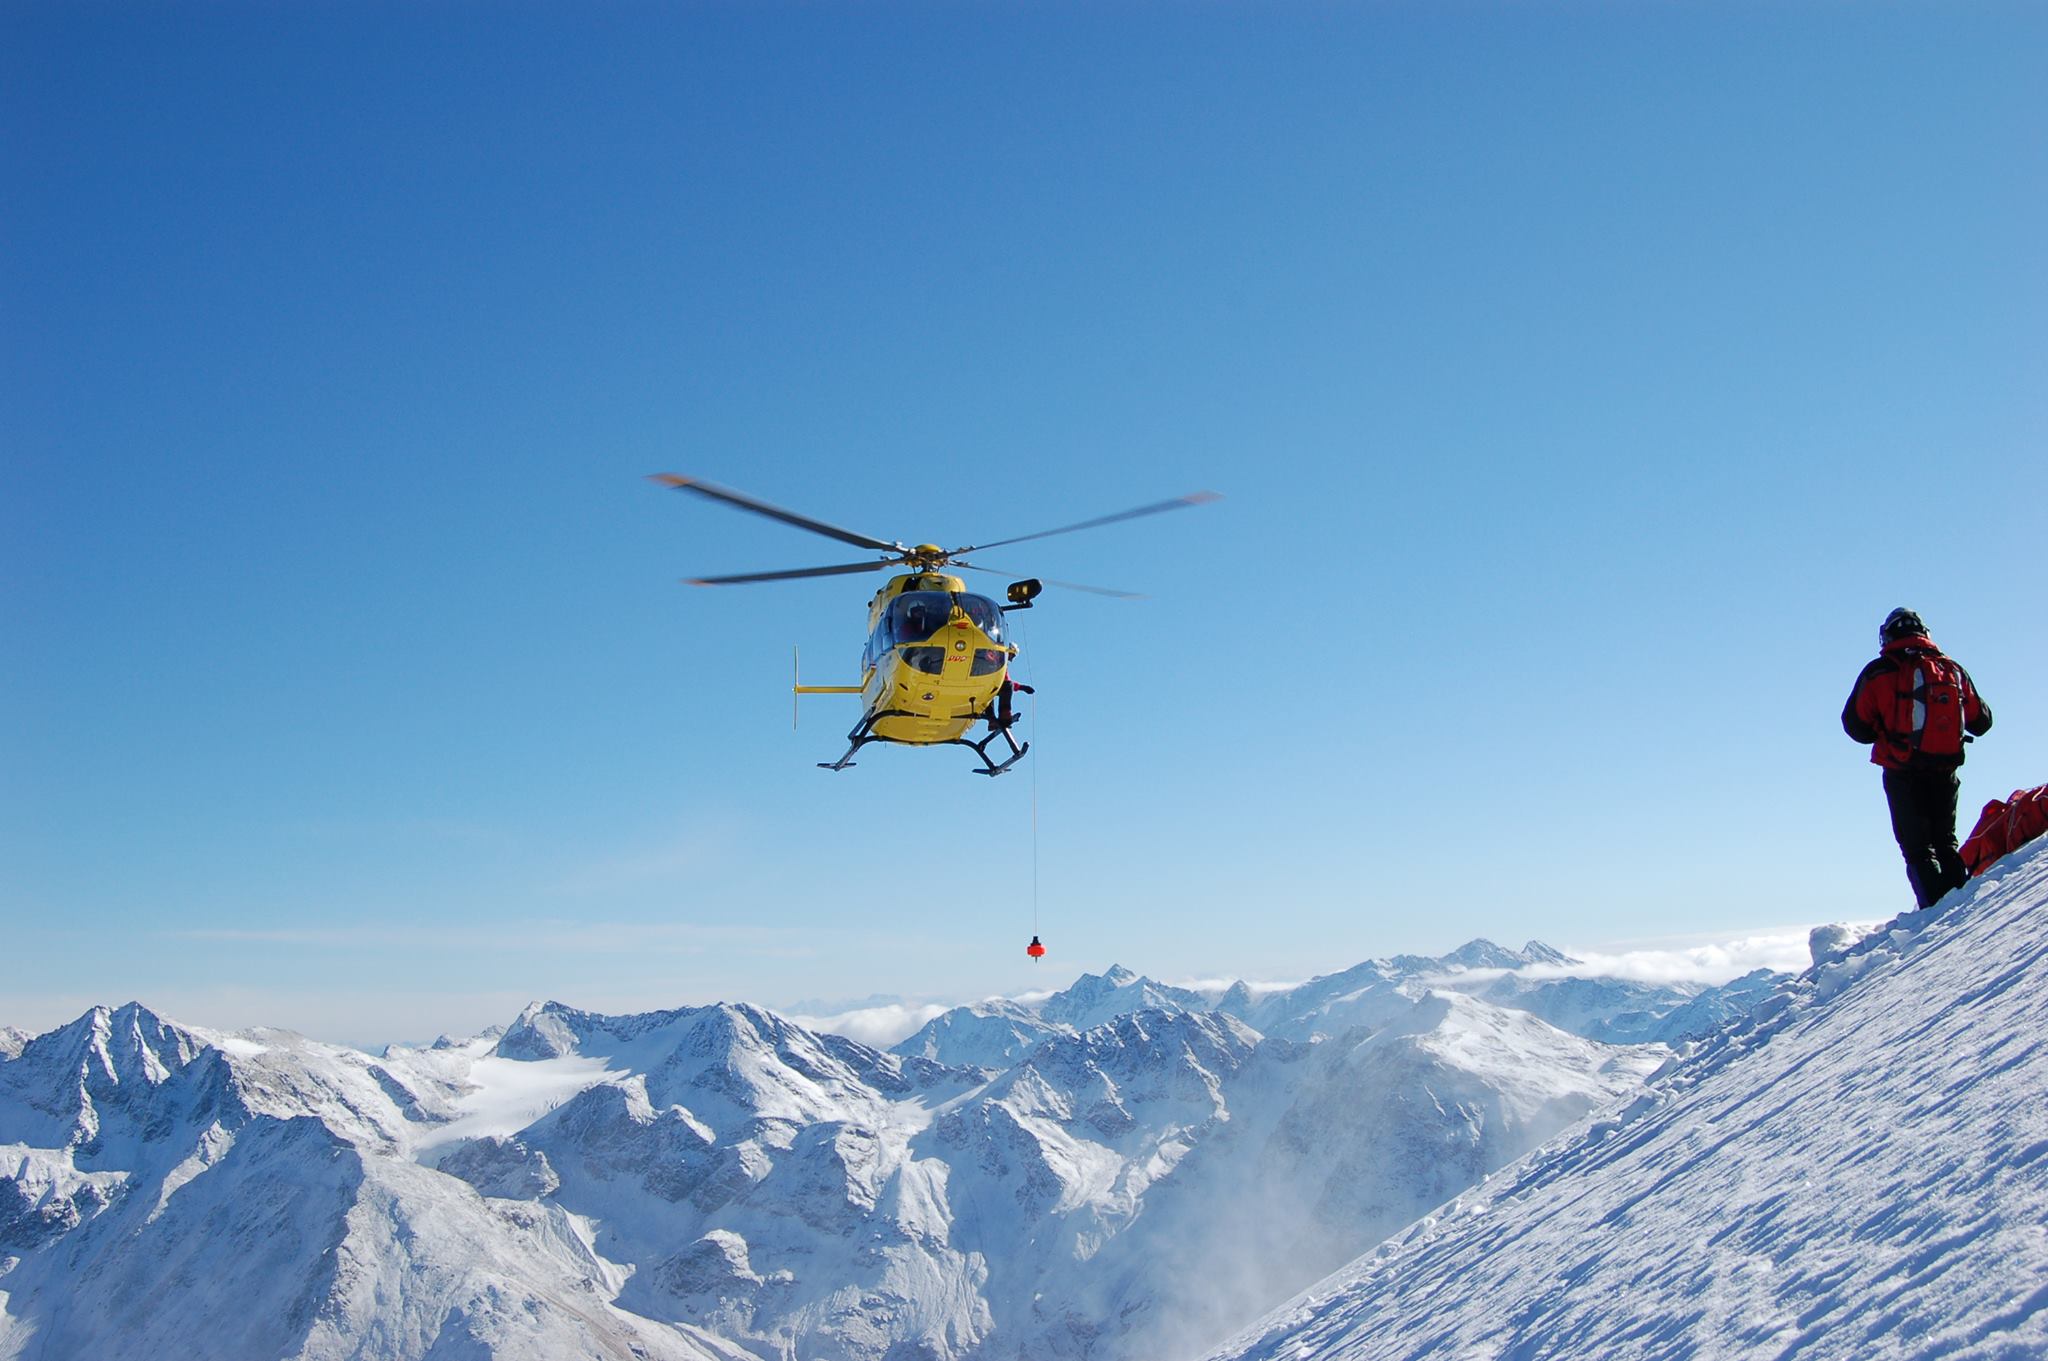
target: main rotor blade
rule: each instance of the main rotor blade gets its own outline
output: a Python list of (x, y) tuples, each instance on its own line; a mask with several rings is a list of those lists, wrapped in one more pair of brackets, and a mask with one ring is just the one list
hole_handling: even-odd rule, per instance
[(650, 476), (650, 480), (675, 489), (686, 491), (856, 546), (889, 552), (901, 552), (901, 545), (867, 536), (822, 522), (699, 479), (664, 473)]
[[(1147, 597), (1141, 593), (1135, 593), (1060, 580), (1046, 579), (1044, 584), (1120, 599), (1143, 599)], [(962, 562), (954, 561), (949, 566), (1015, 578), (1016, 574)]]
[(1208, 491), (1203, 491), (1173, 499), (1099, 517), (1068, 526), (951, 550), (956, 555), (992, 547), (998, 547), (1068, 533), (1204, 503), (1220, 499), (1220, 494)]
[(1136, 593), (1056, 579), (1045, 579), (1045, 584), (1065, 589), (1070, 589), (1118, 599), (1136, 600), (1150, 598), (1142, 593)]
[(852, 574), (881, 570), (898, 564), (889, 560), (880, 560), (831, 566), (687, 579), (689, 585), (706, 586), (739, 584)]

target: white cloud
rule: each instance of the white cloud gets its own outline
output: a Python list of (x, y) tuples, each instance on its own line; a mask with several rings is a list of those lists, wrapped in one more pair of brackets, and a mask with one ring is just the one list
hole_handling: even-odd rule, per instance
[(890, 1004), (861, 1008), (825, 1017), (786, 1014), (786, 1019), (812, 1030), (835, 1033), (876, 1048), (885, 1048), (911, 1035), (928, 1022), (952, 1008), (939, 1004)]
[(1305, 980), (1279, 981), (1256, 981), (1233, 978), (1194, 978), (1175, 980), (1163, 980), (1170, 986), (1197, 993), (1213, 1003), (1233, 987), (1241, 985), (1256, 999), (1274, 993), (1289, 991), (1302, 985)]
[[(1512, 972), (1523, 978), (1607, 977), (1656, 984), (1719, 985), (1760, 968), (1796, 974), (1812, 964), (1808, 943), (1812, 926), (1767, 928), (1731, 938), (1674, 937), (1640, 942), (1619, 942), (1588, 948), (1566, 947), (1564, 952), (1581, 961), (1572, 965), (1538, 965), (1511, 971), (1471, 971), (1458, 976), (1468, 980), (1490, 973)], [(1858, 933), (1871, 929), (1871, 923), (1853, 926)]]

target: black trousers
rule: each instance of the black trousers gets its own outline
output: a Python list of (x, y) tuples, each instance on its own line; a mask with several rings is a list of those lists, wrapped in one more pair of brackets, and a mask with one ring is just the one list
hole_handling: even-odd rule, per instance
[(1922, 771), (1885, 769), (1883, 779), (1893, 829), (1919, 908), (1930, 907), (1950, 890), (1967, 883), (1968, 874), (1959, 854), (1956, 827), (1959, 778), (1954, 768)]

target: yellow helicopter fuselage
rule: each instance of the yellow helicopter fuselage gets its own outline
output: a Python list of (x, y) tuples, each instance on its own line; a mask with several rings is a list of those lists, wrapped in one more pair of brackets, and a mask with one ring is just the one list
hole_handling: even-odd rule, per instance
[(862, 702), (876, 739), (915, 745), (953, 742), (989, 712), (1007, 679), (1009, 662), (1017, 651), (1004, 637), (1001, 608), (992, 599), (969, 593), (962, 578), (942, 573), (923, 572), (892, 577), (872, 598), (869, 609), (869, 635), (863, 654)]

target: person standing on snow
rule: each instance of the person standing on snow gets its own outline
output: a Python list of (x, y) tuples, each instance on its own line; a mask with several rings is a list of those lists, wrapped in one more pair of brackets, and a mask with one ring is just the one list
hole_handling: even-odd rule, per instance
[(1966, 742), (1991, 730), (1993, 716), (1965, 669), (1936, 649), (1921, 618), (1911, 610), (1894, 608), (1879, 628), (1880, 654), (1864, 667), (1842, 712), (1842, 726), (1851, 739), (1873, 747), (1871, 761), (1881, 767), (1893, 830), (1919, 907), (1925, 910), (1969, 877), (1958, 852), (1956, 822), (1960, 767)]

